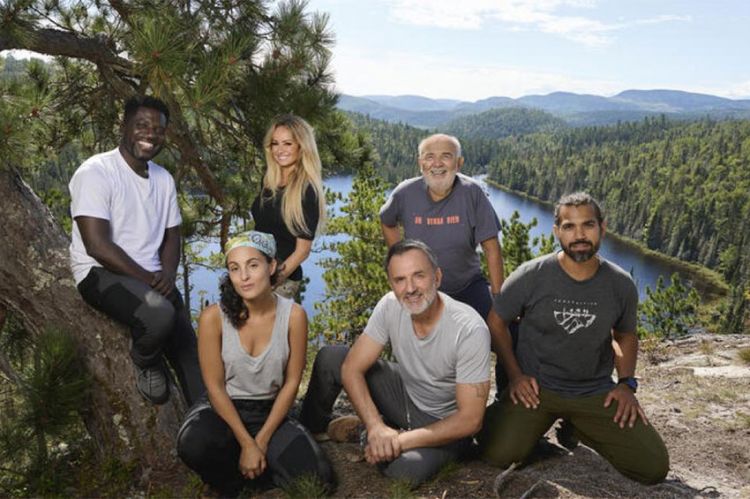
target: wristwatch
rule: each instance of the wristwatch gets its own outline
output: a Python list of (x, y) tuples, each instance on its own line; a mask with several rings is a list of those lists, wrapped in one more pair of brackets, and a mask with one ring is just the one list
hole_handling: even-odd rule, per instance
[(638, 380), (634, 377), (631, 376), (627, 377), (623, 377), (618, 379), (618, 385), (620, 384), (624, 384), (628, 387), (635, 393), (637, 392), (638, 384)]

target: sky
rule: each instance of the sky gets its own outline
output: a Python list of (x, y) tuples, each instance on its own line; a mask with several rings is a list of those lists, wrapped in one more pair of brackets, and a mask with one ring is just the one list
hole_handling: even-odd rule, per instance
[(309, 0), (308, 10), (329, 14), (329, 25), (336, 37), (332, 63), (337, 91), (351, 95), (410, 95), (474, 101), (492, 96), (516, 97), (562, 91), (611, 96), (628, 89), (670, 89), (704, 93), (733, 98), (750, 98), (750, 3), (746, 0)]

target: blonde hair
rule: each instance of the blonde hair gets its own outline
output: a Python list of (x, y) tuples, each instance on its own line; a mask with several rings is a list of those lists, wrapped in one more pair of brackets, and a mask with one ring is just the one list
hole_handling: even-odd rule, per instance
[(265, 202), (274, 198), (282, 180), (281, 168), (274, 158), (271, 149), (272, 136), (277, 127), (284, 126), (290, 131), (294, 139), (300, 145), (300, 151), (298, 163), (288, 180), (282, 199), (281, 208), (282, 217), (286, 226), (290, 233), (296, 236), (305, 235), (312, 237), (314, 235), (306, 223), (303, 211), (302, 202), (308, 186), (312, 186), (318, 199), (318, 228), (325, 222), (325, 194), (323, 188), (321, 172), (322, 168), (314, 136), (313, 128), (301, 117), (291, 114), (283, 114), (274, 118), (264, 138), (264, 145), (267, 168), (263, 180), (263, 188), (271, 191), (271, 197), (261, 196), (261, 202)]

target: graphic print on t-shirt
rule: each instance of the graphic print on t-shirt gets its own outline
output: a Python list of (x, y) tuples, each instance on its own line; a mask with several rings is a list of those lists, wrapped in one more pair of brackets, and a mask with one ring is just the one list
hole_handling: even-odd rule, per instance
[(587, 302), (572, 300), (555, 299), (553, 302), (553, 311), (556, 322), (559, 325), (570, 335), (574, 334), (583, 329), (587, 328), (593, 324), (596, 319), (596, 314), (591, 311), (598, 307), (598, 302)]

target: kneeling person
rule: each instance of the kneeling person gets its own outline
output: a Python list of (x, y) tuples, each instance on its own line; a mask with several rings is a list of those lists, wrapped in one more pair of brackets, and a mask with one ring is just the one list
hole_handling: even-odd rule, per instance
[(210, 401), (199, 402), (191, 409), (178, 435), (178, 452), (183, 461), (201, 476), (204, 482), (223, 496), (237, 496), (247, 479), (256, 479), (268, 470), (275, 485), (285, 486), (304, 475), (315, 477), (327, 487), (332, 483), (332, 470), (329, 462), (307, 430), (300, 423), (286, 416), (296, 396), (306, 359), (307, 321), (304, 310), (290, 299), (279, 296), (271, 290), (276, 276), (275, 243), (271, 234), (249, 231), (229, 240), (225, 248), (228, 275), (221, 281), (221, 304), (207, 307), (200, 316), (198, 349), (201, 369)]
[[(656, 483), (664, 478), (669, 468), (668, 453), (658, 433), (649, 423), (635, 396), (637, 385), (634, 377), (638, 344), (636, 335), (638, 294), (631, 277), (618, 266), (596, 255), (605, 231), (605, 223), (598, 203), (584, 192), (562, 197), (556, 206), (554, 232), (562, 248), (561, 252), (540, 257), (520, 266), (506, 280), (488, 320), (494, 342), (510, 380), (509, 388), (500, 400), (488, 408), (482, 432), (478, 437), (485, 459), (502, 467), (526, 460), (538, 440), (559, 417), (571, 422), (578, 438), (605, 458), (622, 474), (643, 483)], [(517, 316), (521, 317), (516, 359), (507, 326)], [(619, 384), (612, 381), (613, 366), (618, 370)], [(616, 356), (613, 341), (619, 348)]]
[[(301, 420), (313, 432), (323, 432), (329, 421), (332, 407), (343, 386), (366, 429), (365, 459), (372, 464), (378, 464), (387, 477), (406, 480), (414, 486), (430, 478), (445, 464), (463, 457), (472, 446), (472, 436), (480, 429), (489, 389), (490, 365), (489, 331), (483, 319), (470, 307), (437, 291), (442, 276), (434, 255), (424, 243), (405, 239), (393, 245), (388, 252), (386, 270), (392, 291), (385, 295), (376, 306), (363, 333), (350, 349), (342, 346), (329, 346), (322, 349), (316, 359), (308, 391), (303, 404)], [(379, 356), (389, 341), (397, 363), (378, 360)]]

